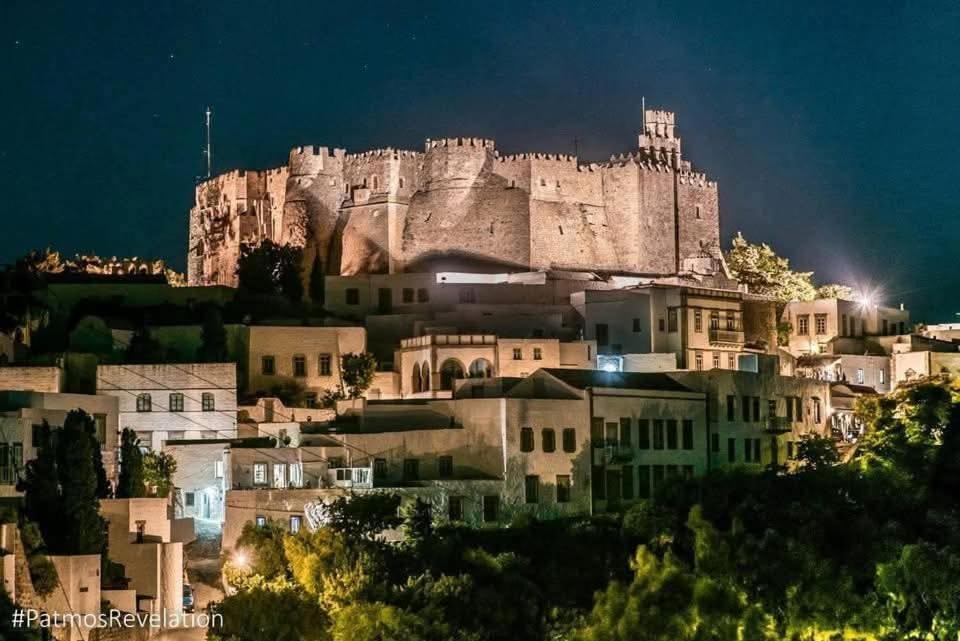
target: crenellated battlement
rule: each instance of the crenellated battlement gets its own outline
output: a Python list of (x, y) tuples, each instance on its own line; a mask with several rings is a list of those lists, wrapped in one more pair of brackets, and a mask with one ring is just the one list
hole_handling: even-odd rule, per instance
[(425, 146), (425, 150), (429, 150), (441, 147), (471, 147), (489, 149), (495, 149), (495, 141), (490, 139), (463, 137), (457, 137), (459, 138), (426, 139)]
[(543, 153), (536, 152), (528, 152), (515, 154), (501, 155), (497, 154), (495, 159), (499, 162), (512, 162), (536, 160), (543, 161), (552, 161), (573, 164), (578, 163), (578, 159), (575, 155)]
[(340, 157), (346, 155), (346, 150), (338, 148), (329, 148), (325, 146), (309, 145), (301, 145), (293, 148), (290, 153), (291, 158), (295, 155), (302, 156), (311, 156)]
[(346, 154), (345, 159), (350, 161), (363, 159), (367, 159), (389, 157), (395, 160), (404, 159), (418, 159), (422, 156), (422, 152), (418, 152), (410, 150), (405, 150), (395, 149), (391, 147), (387, 147), (349, 154)]

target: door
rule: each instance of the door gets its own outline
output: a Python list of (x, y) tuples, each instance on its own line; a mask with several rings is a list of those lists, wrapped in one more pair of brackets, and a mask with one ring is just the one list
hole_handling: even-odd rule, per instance
[(607, 470), (606, 475), (606, 480), (607, 508), (617, 508), (621, 501), (621, 475), (619, 470)]
[(392, 289), (388, 288), (378, 288), (378, 312), (381, 314), (388, 314), (392, 312)]

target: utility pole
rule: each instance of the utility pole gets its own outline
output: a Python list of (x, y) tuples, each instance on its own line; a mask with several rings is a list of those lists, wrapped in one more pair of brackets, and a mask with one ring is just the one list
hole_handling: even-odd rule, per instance
[(212, 111), (211, 107), (207, 106), (205, 114), (206, 116), (206, 148), (204, 153), (206, 158), (207, 170), (206, 175), (208, 179), (211, 177), (212, 171), (212, 152), (211, 133)]

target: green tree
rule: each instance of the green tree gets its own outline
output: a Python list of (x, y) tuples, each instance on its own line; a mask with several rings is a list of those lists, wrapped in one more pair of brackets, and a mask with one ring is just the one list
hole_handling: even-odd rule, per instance
[(369, 494), (341, 497), (324, 506), (323, 513), (327, 527), (352, 539), (359, 538), (373, 541), (378, 538), (386, 530), (399, 528), (403, 519), (398, 513), (401, 501), (400, 495), (383, 492)]
[(58, 542), (61, 548), (55, 551), (67, 554), (102, 554), (106, 552), (105, 524), (99, 513), (98, 483), (97, 472), (94, 463), (94, 456), (99, 456), (99, 448), (94, 446), (95, 441), (91, 436), (93, 419), (82, 410), (74, 410), (68, 413), (61, 431), (58, 446), (58, 468), (61, 491), (60, 515), (58, 526), (67, 534)]
[(208, 305), (204, 311), (203, 324), (201, 330), (201, 343), (198, 353), (198, 358), (203, 362), (225, 362), (229, 360), (226, 329), (223, 322), (222, 315), (219, 308), (213, 305)]
[(312, 302), (318, 305), (323, 305), (325, 301), (325, 271), (321, 260), (319, 254), (316, 254), (312, 262), (309, 280), (309, 294)]
[(815, 435), (807, 435), (797, 443), (797, 458), (801, 468), (809, 470), (820, 469), (837, 464), (840, 459), (836, 444), (832, 438)]
[(330, 639), (328, 618), (316, 602), (308, 598), (299, 590), (292, 586), (262, 586), (240, 591), (224, 599), (219, 608), (219, 612), (222, 616), (222, 626), (210, 630), (207, 638), (213, 641), (326, 641)]
[(785, 303), (794, 300), (811, 300), (815, 298), (816, 292), (812, 279), (813, 272), (797, 272), (790, 269), (788, 259), (777, 255), (768, 244), (754, 244), (747, 241), (739, 232), (734, 239), (730, 250), (725, 256), (728, 267), (735, 278), (742, 283), (747, 285), (752, 293), (774, 297), (778, 302)]
[(137, 498), (146, 496), (143, 456), (136, 433), (131, 428), (124, 428), (121, 434), (120, 456), (118, 482), (116, 493), (117, 498)]
[(929, 639), (933, 641), (946, 641), (960, 638), (960, 554), (955, 550), (925, 542), (905, 546), (896, 560), (879, 566), (877, 572), (877, 583), (899, 639)]
[(24, 492), (24, 510), (27, 518), (37, 525), (49, 543), (60, 544), (54, 540), (65, 533), (58, 526), (60, 516), (59, 512), (60, 502), (60, 482), (56, 447), (54, 443), (54, 434), (46, 420), (40, 425), (36, 459), (27, 462), (25, 476), (19, 488)]
[(143, 465), (143, 479), (147, 487), (151, 488), (155, 496), (167, 498), (173, 486), (173, 477), (177, 469), (177, 460), (171, 455), (164, 452), (151, 452), (142, 457)]
[(337, 613), (332, 626), (332, 641), (423, 641), (427, 638), (428, 626), (422, 619), (397, 607), (376, 601), (375, 603), (360, 603), (348, 606)]
[(292, 302), (300, 302), (303, 296), (302, 272), (303, 268), (303, 249), (290, 245), (278, 245), (267, 239), (256, 246), (246, 245), (242, 248), (237, 270), (239, 285), (242, 290), (253, 295), (270, 296), (281, 295)]
[(834, 298), (851, 301), (855, 299), (854, 293), (852, 288), (846, 285), (833, 283), (835, 284), (828, 284), (817, 287), (815, 295), (816, 299), (830, 299)]
[(246, 523), (235, 546), (244, 551), (248, 557), (249, 572), (263, 577), (270, 580), (289, 576), (288, 564), (284, 547), (284, 540), (287, 532), (280, 522), (271, 519), (263, 526), (258, 526), (254, 523)]
[(377, 361), (371, 353), (346, 353), (341, 358), (341, 377), (346, 397), (352, 399), (360, 398), (371, 385), (375, 376), (377, 365)]
[(126, 349), (125, 355), (125, 359), (127, 363), (147, 364), (162, 363), (165, 359), (164, 351), (160, 343), (153, 338), (148, 326), (143, 324), (135, 330)]

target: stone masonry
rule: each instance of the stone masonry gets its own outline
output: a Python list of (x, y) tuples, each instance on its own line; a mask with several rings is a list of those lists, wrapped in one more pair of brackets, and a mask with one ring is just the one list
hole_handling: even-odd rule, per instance
[(492, 140), (473, 138), (427, 139), (424, 152), (383, 149), (348, 155), (344, 150), (310, 146), (293, 148), (287, 166), (263, 171), (235, 170), (199, 183), (190, 217), (188, 280), (190, 285), (236, 285), (236, 266), (243, 244), (255, 245), (266, 239), (305, 246), (307, 261), (319, 254), (327, 274), (427, 272), (439, 267), (465, 270), (492, 269), (515, 271), (555, 269), (606, 271), (668, 276), (719, 257), (718, 185), (683, 160), (673, 112), (647, 110), (637, 150), (600, 163), (582, 164), (575, 156), (535, 153), (500, 155)]

